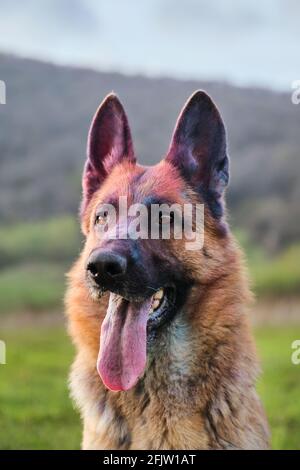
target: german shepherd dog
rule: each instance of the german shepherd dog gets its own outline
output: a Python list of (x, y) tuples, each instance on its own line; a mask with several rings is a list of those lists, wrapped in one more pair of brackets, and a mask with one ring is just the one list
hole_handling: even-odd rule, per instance
[[(69, 330), (77, 351), (70, 378), (71, 393), (80, 411), (84, 423), (82, 449), (267, 449), (269, 445), (268, 425), (255, 386), (259, 370), (254, 344), (247, 314), (247, 305), (251, 299), (239, 249), (226, 223), (224, 193), (230, 175), (224, 124), (215, 104), (204, 91), (196, 91), (187, 102), (179, 116), (168, 152), (161, 162), (149, 168), (136, 163), (128, 121), (122, 105), (115, 94), (108, 95), (97, 110), (92, 122), (88, 139), (87, 159), (83, 175), (83, 199), (81, 207), (81, 226), (86, 239), (82, 253), (70, 272), (66, 302)], [(184, 239), (176, 239), (119, 237), (112, 239), (100, 228), (107, 223), (107, 211), (102, 211), (105, 204), (116, 205), (120, 195), (130, 204), (174, 203), (182, 207), (187, 203), (204, 205), (204, 241), (201, 250), (187, 250)], [(121, 222), (117, 216), (115, 225), (121, 232)], [(166, 223), (161, 216), (159, 223)]]

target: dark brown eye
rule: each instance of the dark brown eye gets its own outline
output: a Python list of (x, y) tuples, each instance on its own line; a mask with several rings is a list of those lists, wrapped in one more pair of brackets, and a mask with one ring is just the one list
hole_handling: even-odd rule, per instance
[(95, 219), (95, 225), (104, 225), (107, 221), (108, 215), (108, 211), (103, 211), (102, 213), (98, 214), (97, 215)]

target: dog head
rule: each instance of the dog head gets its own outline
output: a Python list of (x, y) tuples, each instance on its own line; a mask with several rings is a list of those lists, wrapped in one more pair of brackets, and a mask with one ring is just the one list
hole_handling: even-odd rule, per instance
[[(112, 390), (127, 390), (133, 387), (145, 369), (147, 351), (161, 330), (165, 328), (182, 308), (193, 286), (201, 286), (213, 281), (222, 269), (222, 240), (226, 239), (226, 226), (223, 219), (223, 193), (228, 181), (228, 161), (224, 126), (218, 110), (208, 95), (198, 90), (188, 101), (179, 116), (167, 155), (161, 162), (152, 167), (143, 167), (136, 162), (129, 125), (124, 109), (116, 96), (111, 94), (101, 104), (94, 117), (89, 134), (87, 159), (83, 175), (83, 199), (81, 208), (82, 226), (86, 239), (85, 250), (85, 279), (91, 294), (96, 300), (105, 290), (110, 292), (109, 305), (102, 325), (98, 366), (98, 370), (106, 386)], [(185, 208), (190, 205), (189, 220), (185, 218)], [(189, 225), (189, 238), (185, 229), (184, 224)], [(191, 235), (197, 243), (191, 247)]]

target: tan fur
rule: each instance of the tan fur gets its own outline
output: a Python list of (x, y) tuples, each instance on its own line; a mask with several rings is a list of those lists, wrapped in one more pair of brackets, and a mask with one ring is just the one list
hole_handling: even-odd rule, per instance
[[(255, 384), (259, 370), (248, 319), (247, 306), (251, 298), (238, 247), (230, 234), (221, 235), (219, 228), (209, 213), (205, 213), (205, 238), (204, 249), (196, 253), (183, 250), (181, 240), (169, 241), (176, 256), (184, 261), (196, 281), (183, 308), (160, 337), (153, 352), (149, 354), (145, 375), (133, 389), (127, 392), (111, 392), (104, 387), (96, 370), (96, 362), (99, 349), (100, 326), (106, 311), (108, 300), (107, 294), (101, 300), (92, 298), (85, 282), (85, 264), (87, 257), (96, 241), (90, 223), (94, 216), (94, 210), (104, 194), (118, 181), (118, 186), (125, 194), (129, 186), (129, 173), (140, 171), (126, 164), (116, 168), (109, 180), (93, 198), (83, 222), (83, 229), (87, 237), (85, 248), (69, 274), (69, 286), (66, 297), (66, 309), (69, 322), (69, 331), (77, 350), (77, 356), (73, 365), (70, 380), (72, 396), (80, 411), (84, 425), (82, 448), (87, 449), (265, 449), (269, 446), (268, 429), (264, 413), (255, 389)], [(155, 168), (153, 177), (156, 182), (162, 170), (167, 174), (170, 170), (165, 161)], [(149, 178), (147, 191), (151, 189), (151, 178)]]

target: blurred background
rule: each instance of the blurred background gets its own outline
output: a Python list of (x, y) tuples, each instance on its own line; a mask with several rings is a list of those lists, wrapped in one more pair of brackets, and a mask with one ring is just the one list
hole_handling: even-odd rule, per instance
[(263, 371), (258, 386), (271, 426), (273, 447), (279, 449), (300, 449), (300, 367), (291, 363), (292, 342), (300, 337), (300, 154), (300, 106), (292, 103), (292, 82), (299, 78), (300, 3), (296, 0), (265, 0), (261, 2), (221, 0), (176, 2), (169, 0), (138, 1), (54, 0), (0, 0), (0, 80), (6, 81), (6, 105), (0, 104), (0, 340), (6, 341), (7, 365), (0, 365), (0, 449), (27, 448), (80, 448), (81, 424), (68, 396), (67, 375), (74, 351), (65, 332), (62, 302), (65, 288), (65, 274), (81, 249), (82, 242), (77, 215), (81, 191), (80, 179), (85, 156), (86, 135), (93, 113), (104, 96), (113, 89), (118, 94), (126, 107), (133, 132), (136, 152), (141, 162), (148, 164), (158, 161), (166, 151), (179, 110), (189, 95), (197, 88), (205, 89), (219, 106), (227, 126), (231, 159), (231, 184), (227, 194), (231, 226), (246, 252), (256, 300), (251, 312)]

